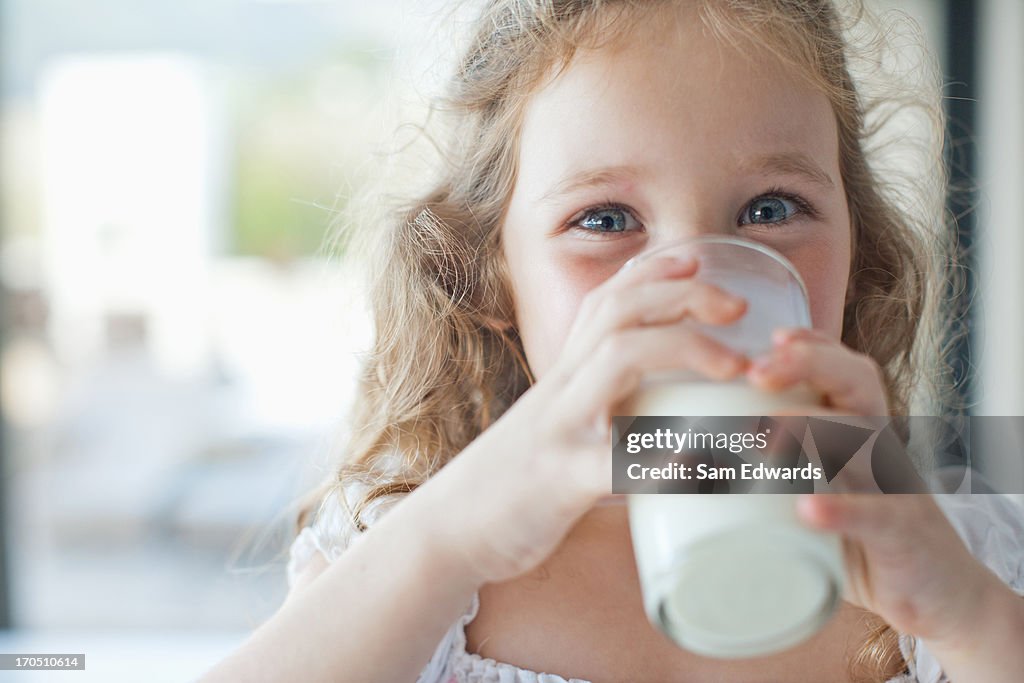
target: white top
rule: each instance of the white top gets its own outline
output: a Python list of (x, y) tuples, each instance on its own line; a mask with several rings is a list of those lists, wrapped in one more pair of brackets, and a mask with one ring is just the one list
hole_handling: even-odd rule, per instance
[[(940, 495), (935, 498), (971, 552), (1017, 593), (1024, 595), (1024, 510), (1002, 495)], [(467, 652), (465, 628), (476, 616), (479, 606), (479, 596), (475, 594), (465, 612), (448, 631), (415, 683), (590, 683), (582, 679), (565, 679), (558, 675), (534, 672)], [(332, 496), (324, 501), (311, 525), (303, 529), (292, 543), (287, 571), (289, 586), (317, 550), (329, 561), (335, 561), (349, 545), (360, 540), (361, 536), (336, 498)], [(899, 644), (910, 673), (891, 679), (888, 683), (948, 683), (937, 661), (915, 638), (900, 633)], [(363, 516), (364, 524), (371, 525), (398, 497), (375, 500)], [(346, 490), (346, 498), (352, 504), (365, 489), (355, 485)]]

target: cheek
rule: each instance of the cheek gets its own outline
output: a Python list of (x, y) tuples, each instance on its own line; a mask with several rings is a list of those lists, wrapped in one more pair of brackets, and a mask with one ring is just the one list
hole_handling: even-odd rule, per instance
[(835, 339), (840, 339), (842, 331), (843, 315), (849, 277), (850, 251), (848, 243), (837, 243), (824, 248), (809, 244), (804, 248), (787, 255), (794, 264), (804, 280), (809, 294), (812, 323), (814, 327), (827, 333)]
[(556, 251), (551, 253), (509, 254), (509, 265), (516, 307), (517, 326), (531, 370), (539, 380), (549, 370), (561, 353), (585, 296), (618, 270), (624, 262), (623, 258), (605, 259)]

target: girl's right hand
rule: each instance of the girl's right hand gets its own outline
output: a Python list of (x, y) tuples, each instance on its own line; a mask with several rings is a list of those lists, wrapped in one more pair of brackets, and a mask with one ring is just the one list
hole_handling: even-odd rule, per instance
[(477, 584), (507, 580), (531, 570), (548, 557), (579, 518), (612, 488), (611, 418), (617, 406), (638, 388), (643, 373), (674, 368), (693, 370), (717, 381), (733, 378), (744, 370), (748, 359), (684, 325), (673, 324), (687, 317), (709, 324), (728, 324), (743, 316), (747, 302), (695, 277), (698, 265), (691, 259), (660, 258), (642, 260), (622, 269), (584, 297), (561, 354), (548, 373), (520, 397), (508, 411), (421, 488), (431, 489), (444, 522), (438, 541), (463, 564)]

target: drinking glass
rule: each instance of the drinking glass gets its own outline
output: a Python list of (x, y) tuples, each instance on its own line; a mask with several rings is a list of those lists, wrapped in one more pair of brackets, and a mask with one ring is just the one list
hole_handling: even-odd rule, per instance
[[(838, 604), (844, 582), (841, 546), (837, 535), (811, 530), (797, 520), (795, 493), (695, 494), (661, 493), (628, 495), (629, 520), (646, 613), (651, 621), (678, 645), (704, 655), (720, 657), (752, 657), (786, 649), (815, 633), (829, 618)], [(752, 358), (771, 349), (771, 332), (778, 327), (809, 327), (811, 323), (806, 288), (794, 267), (779, 253), (759, 243), (735, 237), (704, 236), (667, 245), (639, 257), (692, 254), (699, 261), (695, 277), (748, 300), (747, 313), (732, 325), (704, 325), (688, 319), (676, 324), (696, 326), (701, 332)], [(653, 372), (644, 378), (638, 391), (623, 406), (624, 416), (764, 416), (821, 403), (818, 396), (804, 385), (773, 393), (758, 391), (743, 377), (731, 382), (713, 382), (691, 371)]]

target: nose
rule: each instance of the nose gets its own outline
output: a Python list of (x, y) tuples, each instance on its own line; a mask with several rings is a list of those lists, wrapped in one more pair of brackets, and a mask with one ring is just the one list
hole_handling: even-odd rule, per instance
[(667, 256), (682, 257), (688, 255), (698, 255), (700, 251), (699, 247), (702, 242), (727, 237), (720, 231), (702, 230), (698, 231), (659, 236), (649, 241), (640, 251), (636, 253), (621, 266), (623, 270), (633, 267), (637, 262), (661, 256)]
[(699, 242), (712, 237), (736, 237), (736, 230), (709, 217), (694, 219), (684, 219), (676, 221), (669, 225), (661, 225), (649, 231), (650, 236), (643, 248), (634, 258), (642, 257), (656, 252), (667, 251), (673, 248), (693, 242)]

